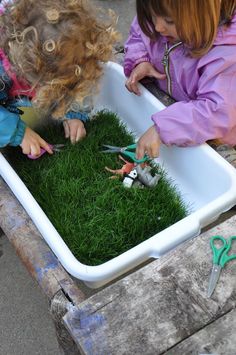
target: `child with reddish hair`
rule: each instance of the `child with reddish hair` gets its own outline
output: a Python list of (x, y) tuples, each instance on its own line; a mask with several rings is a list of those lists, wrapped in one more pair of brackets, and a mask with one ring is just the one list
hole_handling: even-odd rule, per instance
[(98, 83), (103, 71), (103, 64), (111, 58), (113, 45), (117, 38), (117, 34), (113, 28), (114, 18), (110, 17), (109, 22), (99, 21), (96, 13), (85, 0), (16, 0), (5, 5), (4, 10), (0, 18), (0, 110), (0, 147), (8, 145), (16, 146), (20, 145), (24, 154), (30, 154), (36, 156), (40, 154), (40, 149), (44, 148), (48, 153), (53, 153), (47, 142), (25, 124), (20, 117), (21, 111), (17, 108), (20, 106), (29, 105), (31, 100), (33, 105), (43, 115), (64, 121), (65, 136), (74, 143), (83, 138), (86, 133), (84, 123), (87, 119), (91, 104), (91, 98), (98, 88)]
[(148, 129), (139, 140), (136, 153), (139, 160), (147, 153), (151, 157), (158, 157), (161, 142), (167, 145), (188, 146), (196, 146), (208, 141), (217, 140), (217, 143), (236, 146), (236, 0), (136, 0), (137, 15), (132, 24), (129, 37), (125, 46), (125, 53), (124, 70), (127, 77), (126, 87), (129, 91), (139, 95), (138, 82), (145, 77), (152, 77), (156, 85), (174, 98), (177, 102), (152, 116), (153, 126)]

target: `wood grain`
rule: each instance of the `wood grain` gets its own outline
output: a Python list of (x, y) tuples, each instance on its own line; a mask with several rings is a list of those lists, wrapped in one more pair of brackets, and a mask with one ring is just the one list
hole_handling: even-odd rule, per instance
[(236, 262), (229, 263), (222, 272), (218, 285), (211, 299), (206, 297), (208, 283), (212, 260), (212, 254), (209, 244), (209, 240), (212, 235), (220, 234), (227, 238), (235, 233), (236, 217), (232, 218), (192, 240), (187, 242), (160, 259), (155, 261), (138, 271), (121, 280), (85, 301), (65, 315), (64, 321), (67, 328), (83, 354), (95, 354), (99, 355), (114, 354), (158, 355), (166, 352), (206, 326), (234, 309), (236, 302)]

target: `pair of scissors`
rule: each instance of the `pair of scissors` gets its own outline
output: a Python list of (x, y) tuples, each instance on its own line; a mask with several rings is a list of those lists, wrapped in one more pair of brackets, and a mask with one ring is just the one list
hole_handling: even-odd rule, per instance
[[(236, 259), (236, 254), (228, 255), (228, 254), (231, 249), (233, 241), (236, 240), (236, 236), (231, 236), (227, 241), (224, 237), (216, 235), (218, 236), (215, 236), (211, 237), (210, 242), (213, 254), (213, 264), (210, 278), (209, 283), (207, 297), (209, 297), (210, 298), (214, 291), (217, 283), (219, 279), (222, 268), (230, 261)], [(224, 244), (222, 244), (219, 248), (215, 245), (215, 241), (219, 241)]]
[(138, 163), (143, 163), (150, 159), (147, 155), (143, 155), (145, 156), (141, 159), (138, 159), (137, 160), (135, 150), (136, 152), (136, 144), (132, 144), (125, 147), (120, 147), (109, 145), (103, 145), (104, 148), (108, 148), (107, 149), (102, 151), (102, 153), (118, 153), (123, 155), (131, 159), (133, 162)]
[[(48, 144), (50, 147), (54, 152), (58, 152), (62, 150), (65, 145), (63, 144)], [(29, 154), (26, 156), (30, 159), (34, 160), (39, 158), (44, 154), (47, 152), (44, 148), (41, 148), (40, 150), (40, 154), (36, 156), (31, 154)]]

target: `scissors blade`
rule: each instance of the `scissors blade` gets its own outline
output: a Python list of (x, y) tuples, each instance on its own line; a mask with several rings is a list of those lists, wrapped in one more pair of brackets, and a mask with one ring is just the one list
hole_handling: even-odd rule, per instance
[(120, 152), (122, 148), (120, 147), (108, 145), (103, 145), (104, 149), (105, 148), (107, 149), (100, 151), (103, 153), (111, 153)]
[(210, 277), (208, 288), (207, 296), (209, 299), (212, 295), (214, 291), (220, 275), (221, 270), (221, 266), (216, 264), (213, 264), (213, 265)]
[(53, 148), (61, 148), (65, 147), (65, 144), (53, 144), (53, 146), (52, 144)]
[(60, 152), (65, 146), (65, 144), (52, 144), (54, 145), (49, 145), (51, 146), (53, 151), (58, 152)]

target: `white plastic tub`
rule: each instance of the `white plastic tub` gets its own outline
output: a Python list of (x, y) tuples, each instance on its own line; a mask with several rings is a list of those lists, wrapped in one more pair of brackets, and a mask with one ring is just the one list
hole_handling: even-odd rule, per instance
[[(0, 153), (0, 173), (30, 216), (46, 241), (67, 271), (75, 277), (84, 281), (89, 286), (95, 288), (104, 284), (151, 257), (158, 258), (184, 241), (199, 234), (201, 228), (213, 221), (223, 212), (229, 209), (236, 204), (236, 170), (206, 144), (199, 147), (189, 148), (166, 147), (162, 145), (160, 156), (156, 163), (161, 163), (180, 191), (185, 202), (191, 206), (192, 214), (126, 252), (107, 262), (98, 266), (88, 266), (81, 263), (75, 258), (54, 227), (32, 196), (26, 187), (4, 157)], [(151, 114), (165, 108), (152, 94), (143, 88), (141, 98), (131, 94), (124, 87), (125, 79), (122, 67), (114, 63), (107, 64), (102, 86), (96, 104), (96, 109), (106, 108), (116, 112), (126, 124), (128, 128), (138, 136), (144, 132), (152, 123), (150, 118)]]

